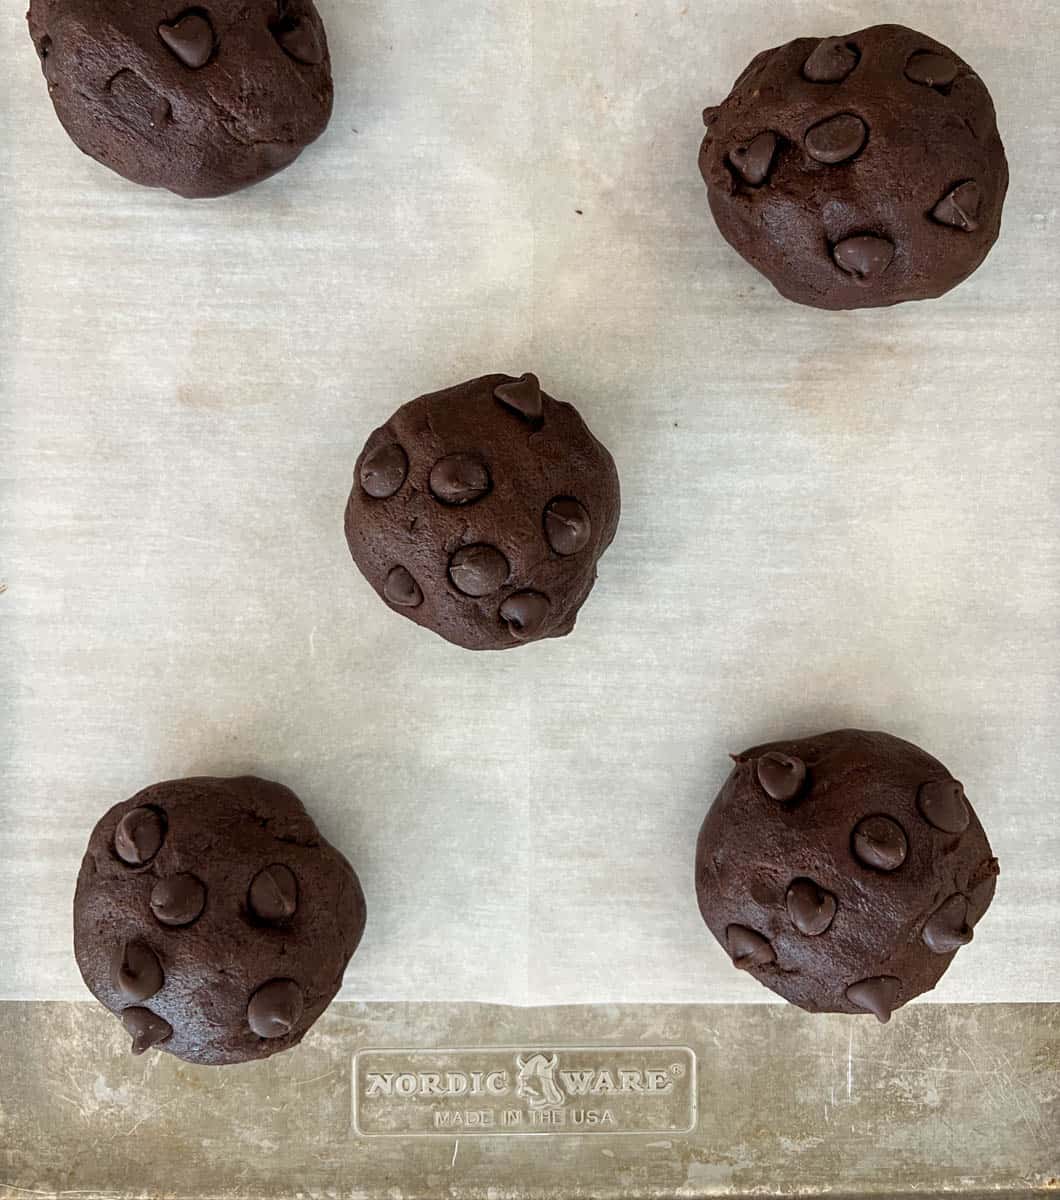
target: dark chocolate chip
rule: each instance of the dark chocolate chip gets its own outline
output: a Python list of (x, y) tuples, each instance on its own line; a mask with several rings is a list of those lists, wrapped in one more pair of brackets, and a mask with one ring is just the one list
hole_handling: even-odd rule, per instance
[(324, 61), (325, 54), (323, 41), (317, 28), (313, 23), (297, 19), (286, 21), (274, 30), (274, 34), (279, 45), (288, 56), (297, 61), (307, 65), (318, 65)]
[(952, 189), (932, 210), (932, 217), (940, 223), (968, 232), (973, 232), (979, 228), (978, 216), (981, 203), (981, 194), (979, 186), (973, 179), (963, 183)]
[(53, 39), (46, 34), (41, 40), (37, 50), (40, 61), (42, 73), (48, 82), (49, 90), (54, 90), (55, 86), (54, 77), (56, 65), (55, 59), (52, 55)]
[(823, 164), (835, 165), (850, 159), (862, 149), (868, 139), (868, 130), (861, 118), (849, 113), (842, 113), (821, 121), (809, 129), (805, 136), (805, 146), (810, 157)]
[(952, 83), (956, 77), (958, 69), (957, 63), (951, 58), (927, 51), (914, 53), (907, 63), (905, 70), (906, 77), (913, 82), (933, 87), (945, 87)]
[(511, 635), (516, 639), (522, 641), (532, 640), (539, 632), (547, 620), (550, 609), (550, 602), (543, 594), (528, 591), (511, 594), (500, 606), (499, 615), (507, 623)]
[(111, 971), (112, 983), (126, 1001), (135, 1002), (146, 1000), (157, 993), (163, 987), (164, 974), (156, 954), (142, 942), (130, 941), (119, 948), (113, 957)]
[(819, 42), (804, 64), (802, 71), (805, 78), (812, 82), (821, 83), (837, 83), (842, 81), (853, 71), (859, 60), (858, 52), (839, 38), (827, 38)]
[(489, 595), (498, 590), (507, 581), (510, 571), (508, 560), (498, 549), (487, 545), (473, 545), (462, 547), (451, 557), (449, 568), (449, 574), (453, 584), (464, 595), (477, 598)]
[(432, 468), (429, 479), (430, 490), (437, 500), (450, 505), (465, 505), (480, 499), (490, 491), (491, 482), (488, 470), (479, 457), (470, 453), (454, 453), (441, 458)]
[(558, 498), (551, 501), (545, 510), (544, 523), (546, 538), (553, 551), (563, 556), (569, 556), (578, 553), (588, 544), (591, 534), (591, 521), (588, 513), (582, 504), (572, 498)]
[(766, 965), (775, 961), (775, 952), (772, 945), (768, 939), (756, 931), (747, 927), (733, 924), (728, 926), (726, 933), (727, 948), (734, 964), (738, 969), (748, 970)]
[(997, 859), (991, 858), (980, 864), (973, 874), (966, 888), (969, 899), (969, 922), (974, 926), (982, 918), (993, 899), (996, 889), (999, 868)]
[(115, 831), (114, 842), (115, 852), (122, 861), (131, 866), (141, 866), (147, 863), (158, 853), (164, 839), (165, 830), (161, 814), (154, 808), (144, 806), (132, 809), (122, 817)]
[(258, 988), (250, 998), (247, 1009), (247, 1020), (252, 1031), (260, 1037), (270, 1039), (285, 1037), (294, 1029), (303, 1014), (304, 1002), (302, 991), (296, 983), (289, 979), (274, 979)]
[(384, 587), (384, 597), (391, 604), (397, 607), (415, 608), (422, 604), (424, 598), (421, 588), (407, 569), (401, 566), (396, 566), (389, 572)]
[(792, 882), (787, 891), (786, 902), (789, 915), (794, 926), (806, 936), (818, 936), (826, 932), (831, 925), (838, 907), (836, 897), (831, 893), (819, 887), (813, 880), (802, 878)]
[(770, 798), (785, 803), (795, 798), (803, 787), (807, 773), (805, 764), (801, 759), (770, 750), (756, 761), (756, 776), (763, 789)]
[(846, 997), (851, 1003), (876, 1016), (881, 1023), (888, 1023), (896, 1004), (901, 986), (900, 980), (892, 976), (880, 976), (863, 979), (847, 988)]
[(264, 867), (253, 879), (248, 894), (248, 907), (259, 919), (271, 923), (279, 923), (291, 918), (297, 909), (298, 899), (297, 881), (292, 871), (282, 863)]
[(168, 99), (159, 93), (145, 80), (133, 70), (127, 68), (121, 70), (109, 79), (105, 87), (106, 98), (112, 105), (118, 118), (136, 128), (157, 129), (171, 119), (172, 112)]
[(150, 909), (158, 921), (169, 926), (185, 926), (196, 920), (202, 914), (207, 896), (205, 886), (199, 878), (189, 872), (158, 880), (150, 895)]
[(768, 130), (757, 135), (748, 145), (735, 147), (729, 154), (729, 162), (748, 186), (757, 187), (764, 183), (768, 177), (776, 152), (778, 141), (777, 136)]
[(932, 826), (946, 833), (959, 834), (966, 830), (970, 822), (970, 815), (962, 783), (952, 779), (928, 781), (920, 787), (917, 798), (918, 807), (922, 815)]
[(402, 447), (395, 443), (390, 443), (378, 447), (365, 457), (360, 467), (360, 480), (362, 488), (369, 496), (378, 499), (386, 499), (397, 493), (405, 482), (408, 470), (408, 458)]
[(973, 941), (973, 930), (967, 919), (969, 903), (967, 896), (957, 893), (948, 898), (928, 919), (922, 932), (922, 940), (933, 953), (941, 955), (948, 954)]
[(121, 1011), (121, 1019), (126, 1030), (132, 1037), (132, 1054), (138, 1055), (169, 1038), (173, 1031), (169, 1023), (145, 1007), (130, 1007)]
[(852, 237), (840, 242), (834, 247), (833, 254), (836, 263), (843, 271), (861, 278), (867, 278), (882, 273), (890, 264), (893, 259), (895, 250), (893, 243), (883, 238), (868, 235)]
[(161, 23), (158, 27), (159, 36), (168, 49), (189, 69), (200, 69), (208, 63), (214, 51), (215, 35), (211, 23), (203, 13), (196, 11), (189, 11), (172, 23)]
[(150, 112), (150, 123), (153, 128), (160, 128), (169, 122), (172, 118), (172, 110), (169, 100), (163, 96), (159, 96), (156, 101), (152, 104)]
[(494, 392), (496, 399), (531, 422), (543, 420), (543, 400), (539, 380), (533, 373), (526, 373), (517, 380), (499, 385)]
[(852, 838), (853, 853), (865, 865), (887, 873), (896, 870), (904, 863), (908, 853), (908, 840), (902, 828), (891, 818), (880, 815), (866, 817), (856, 826)]

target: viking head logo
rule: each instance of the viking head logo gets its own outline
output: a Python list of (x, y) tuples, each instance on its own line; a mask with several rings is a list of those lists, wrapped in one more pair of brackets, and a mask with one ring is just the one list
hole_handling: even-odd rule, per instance
[(521, 1055), (517, 1056), (516, 1063), (518, 1070), (516, 1093), (517, 1097), (526, 1100), (531, 1109), (541, 1109), (562, 1106), (566, 1100), (555, 1079), (558, 1062), (558, 1056), (553, 1054), (551, 1058), (546, 1058), (543, 1054), (537, 1053), (526, 1059)]

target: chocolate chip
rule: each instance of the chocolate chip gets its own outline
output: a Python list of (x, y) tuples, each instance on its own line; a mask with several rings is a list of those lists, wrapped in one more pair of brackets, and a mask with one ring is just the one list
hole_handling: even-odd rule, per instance
[(804, 139), (807, 152), (815, 160), (823, 164), (835, 165), (850, 159), (862, 149), (868, 139), (868, 130), (861, 118), (849, 113), (842, 113), (819, 122), (808, 130)]
[(572, 498), (558, 498), (551, 501), (544, 511), (544, 526), (547, 541), (554, 552), (563, 556), (569, 556), (578, 553), (588, 544), (591, 534), (591, 521), (588, 513), (581, 503)]
[(896, 870), (905, 862), (908, 851), (908, 841), (902, 828), (890, 818), (882, 815), (866, 817), (856, 826), (852, 838), (853, 854), (865, 865), (887, 873)]
[(286, 54), (293, 59), (307, 65), (318, 65), (324, 61), (325, 53), (323, 41), (316, 26), (310, 22), (294, 19), (288, 19), (281, 23), (274, 31), (277, 42)]
[(734, 964), (739, 969), (748, 970), (766, 965), (775, 961), (775, 952), (769, 940), (755, 930), (739, 925), (734, 924), (727, 927), (726, 934), (727, 949)]
[(953, 59), (928, 51), (916, 52), (908, 61), (905, 70), (906, 77), (913, 82), (933, 87), (945, 87), (952, 83), (956, 77), (958, 70), (957, 64)]
[(966, 830), (971, 820), (962, 783), (952, 779), (941, 779), (927, 782), (920, 787), (917, 798), (918, 807), (922, 815), (932, 826), (946, 833), (959, 834)]
[(770, 750), (756, 761), (756, 776), (763, 789), (770, 798), (785, 803), (795, 798), (803, 787), (807, 773), (805, 764), (801, 759)]
[(452, 556), (449, 567), (449, 574), (453, 584), (464, 595), (477, 598), (489, 595), (498, 590), (507, 581), (510, 571), (508, 560), (498, 549), (487, 545), (473, 545), (463, 547)]
[(131, 941), (120, 947), (113, 957), (111, 969), (112, 983), (127, 1001), (135, 1002), (145, 1000), (156, 994), (164, 984), (164, 973), (157, 957), (152, 950), (141, 942)]
[(973, 179), (956, 186), (933, 208), (931, 216), (938, 222), (968, 232), (973, 232), (979, 228), (978, 216), (981, 203), (981, 194), (979, 186)]
[(843, 270), (860, 278), (867, 278), (881, 273), (890, 265), (895, 252), (893, 243), (883, 238), (872, 236), (857, 236), (842, 241), (834, 247), (833, 254), (836, 264)]
[(158, 921), (169, 926), (184, 926), (190, 924), (200, 916), (205, 906), (206, 894), (205, 884), (193, 874), (183, 873), (157, 881), (150, 895), (150, 909)]
[(748, 145), (735, 147), (729, 154), (729, 161), (747, 185), (754, 187), (760, 186), (766, 181), (775, 156), (778, 140), (774, 133), (768, 131), (758, 134)]
[(168, 49), (189, 69), (200, 69), (208, 63), (214, 51), (215, 43), (215, 33), (209, 20), (202, 12), (190, 10), (172, 23), (161, 23), (158, 27), (159, 36)]
[(967, 896), (957, 893), (948, 898), (928, 919), (922, 932), (922, 940), (933, 953), (941, 955), (949, 954), (973, 940), (973, 930), (967, 920), (969, 902)]
[(169, 1023), (146, 1008), (140, 1007), (132, 1007), (122, 1010), (121, 1019), (126, 1030), (132, 1037), (132, 1054), (138, 1055), (169, 1038), (173, 1031)]
[(149, 123), (154, 128), (160, 128), (172, 119), (172, 109), (170, 103), (167, 98), (160, 96), (152, 104), (149, 116)]
[(159, 128), (171, 119), (172, 111), (168, 100), (138, 74), (130, 69), (126, 68), (119, 71), (107, 81), (104, 89), (107, 101), (112, 107), (116, 117), (125, 123), (145, 132)]
[(836, 897), (831, 893), (819, 887), (813, 880), (802, 878), (792, 882), (787, 891), (786, 902), (789, 915), (794, 926), (806, 936), (818, 936), (826, 932), (831, 925), (838, 907)]
[(258, 988), (251, 997), (247, 1009), (247, 1021), (252, 1031), (261, 1038), (273, 1039), (287, 1036), (297, 1024), (303, 1014), (304, 1002), (302, 991), (295, 982), (289, 979), (275, 979)]
[(531, 422), (543, 420), (543, 400), (539, 380), (533, 373), (526, 373), (517, 380), (500, 385), (493, 390), (496, 399)]
[(143, 806), (132, 809), (121, 818), (115, 831), (114, 846), (116, 854), (122, 861), (131, 866), (141, 866), (153, 859), (161, 847), (165, 834), (165, 828), (161, 813), (154, 808)]
[(996, 889), (999, 866), (996, 858), (989, 858), (978, 867), (969, 880), (966, 890), (969, 897), (969, 913), (970, 923), (974, 925), (982, 918), (993, 899)]
[(876, 1016), (881, 1023), (888, 1023), (896, 1004), (901, 986), (900, 979), (892, 976), (869, 977), (846, 988), (846, 997), (853, 1004)]
[(264, 868), (253, 878), (248, 894), (248, 907), (259, 919), (271, 923), (279, 923), (290, 919), (297, 909), (298, 897), (297, 881), (292, 871), (283, 864), (275, 864)]
[(823, 83), (837, 83), (845, 79), (853, 70), (859, 60), (859, 55), (856, 49), (838, 38), (827, 38), (819, 42), (804, 64), (802, 71), (805, 78), (812, 82)]
[(489, 472), (481, 459), (471, 453), (454, 453), (441, 458), (432, 468), (429, 479), (429, 488), (437, 500), (450, 505), (466, 505), (480, 499), (490, 491), (491, 483)]
[(419, 585), (407, 569), (401, 566), (396, 566), (389, 572), (384, 587), (384, 597), (388, 602), (396, 607), (416, 608), (423, 603), (423, 593)]
[(534, 638), (546, 622), (550, 609), (550, 602), (545, 596), (535, 592), (525, 591), (512, 594), (500, 605), (499, 616), (507, 623), (511, 635), (517, 640), (526, 641)]
[(48, 82), (49, 91), (55, 90), (56, 85), (54, 79), (57, 63), (52, 53), (53, 41), (50, 36), (44, 35), (38, 47), (38, 52), (42, 73)]
[(402, 447), (394, 442), (377, 447), (362, 460), (360, 471), (361, 488), (370, 496), (377, 499), (386, 499), (397, 493), (404, 484), (408, 470), (408, 458)]

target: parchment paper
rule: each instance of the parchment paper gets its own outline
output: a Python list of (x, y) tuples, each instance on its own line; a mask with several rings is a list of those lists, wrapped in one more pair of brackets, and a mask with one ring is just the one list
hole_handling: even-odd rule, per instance
[[(130, 186), (77, 153), (55, 120), (23, 21), (24, 0), (7, 0), (0, 20), (2, 292), (0, 387), (0, 998), (85, 998), (70, 948), (70, 900), (90, 827), (107, 807), (153, 781), (187, 774), (257, 772), (290, 784), (359, 871), (369, 900), (369, 929), (342, 991), (345, 999), (470, 999), (513, 1003), (767, 1001), (773, 997), (730, 965), (696, 913), (691, 860), (701, 818), (727, 772), (727, 753), (764, 739), (849, 725), (886, 729), (924, 745), (965, 781), (1003, 867), (996, 903), (934, 995), (941, 1001), (1060, 999), (1060, 838), (1057, 831), (1060, 526), (1057, 413), (1057, 10), (1051, 0), (907, 3), (636, 0), (319, 0), (332, 45), (338, 104), (328, 134), (283, 176), (226, 201), (190, 203)], [(711, 223), (696, 166), (702, 106), (719, 101), (754, 52), (797, 35), (845, 33), (882, 19), (910, 23), (955, 46), (992, 88), (1014, 174), (1002, 241), (974, 279), (941, 302), (856, 314), (825, 314), (788, 305), (728, 249)], [(390, 614), (352, 568), (341, 516), (356, 455), (367, 433), (412, 396), (489, 371), (537, 371), (550, 393), (576, 403), (619, 462), (624, 522), (574, 636), (501, 655), (462, 653)]]

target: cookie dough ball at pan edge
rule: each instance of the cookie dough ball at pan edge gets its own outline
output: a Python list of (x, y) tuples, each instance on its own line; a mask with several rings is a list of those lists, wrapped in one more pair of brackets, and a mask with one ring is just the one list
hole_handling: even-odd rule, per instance
[(191, 1063), (222, 1065), (263, 1058), (297, 1045), (334, 997), (366, 925), (365, 899), (351, 865), (322, 837), (298, 798), (284, 786), (253, 777), (197, 778), (157, 784), (109, 810), (93, 830), (80, 872), (74, 902), (75, 955), (83, 977), (94, 996), (123, 1022), (137, 1054), (155, 1046)]
[(698, 839), (695, 880), (701, 916), (737, 966), (797, 1006), (813, 1012), (872, 1013), (885, 1023), (893, 1010), (936, 985), (959, 948), (972, 940), (973, 929), (993, 899), (998, 868), (985, 834), (960, 785), (939, 762), (910, 743), (883, 733), (844, 730), (815, 737), (760, 746), (733, 757), (736, 765), (706, 817)]
[(455, 644), (473, 650), (500, 650), (570, 633), (597, 577), (597, 562), (614, 538), (620, 514), (619, 480), (611, 455), (589, 430), (574, 408), (543, 393), (534, 374), (517, 378), (496, 373), (411, 401), (371, 435), (359, 458), (344, 519), (351, 556), (367, 580), (391, 608)]
[(998, 237), (1009, 175), (991, 96), (971, 67), (940, 42), (899, 25), (882, 25), (839, 38), (802, 38), (758, 55), (739, 78), (727, 100), (703, 114), (708, 128), (699, 159), (713, 215), (724, 238), (789, 300), (826, 309), (874, 307), (938, 297), (962, 282), (981, 264)]
[(28, 21), (56, 113), (72, 140), (84, 152), (134, 183), (167, 189), (188, 198), (220, 197), (260, 181), (289, 166), (324, 130), (331, 114), (333, 94), (329, 55), (323, 25), (311, 0), (212, 0), (193, 6), (161, 0), (31, 0)]

